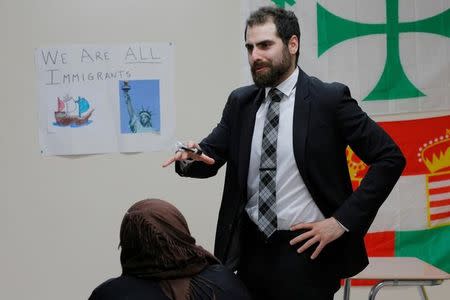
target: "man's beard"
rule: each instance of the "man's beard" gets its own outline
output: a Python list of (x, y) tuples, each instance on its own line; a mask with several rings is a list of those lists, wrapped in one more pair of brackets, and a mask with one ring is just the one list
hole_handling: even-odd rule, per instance
[[(273, 87), (280, 83), (279, 80), (288, 72), (291, 65), (291, 57), (289, 51), (284, 48), (280, 63), (275, 65), (271, 62), (255, 62), (251, 68), (252, 77), (254, 82), (256, 86), (261, 87)], [(260, 67), (268, 67), (270, 71), (257, 74), (256, 69)]]

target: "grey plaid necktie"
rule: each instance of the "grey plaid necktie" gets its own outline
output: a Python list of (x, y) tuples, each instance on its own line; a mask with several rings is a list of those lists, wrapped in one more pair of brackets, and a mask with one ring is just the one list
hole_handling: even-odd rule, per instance
[(268, 101), (270, 101), (266, 117), (263, 133), (261, 154), (260, 167), (259, 200), (258, 198), (258, 226), (260, 231), (264, 233), (267, 238), (277, 229), (276, 200), (276, 184), (277, 158), (276, 152), (277, 150), (277, 144), (279, 117), (279, 107), (282, 94), (279, 90), (272, 88), (268, 94)]

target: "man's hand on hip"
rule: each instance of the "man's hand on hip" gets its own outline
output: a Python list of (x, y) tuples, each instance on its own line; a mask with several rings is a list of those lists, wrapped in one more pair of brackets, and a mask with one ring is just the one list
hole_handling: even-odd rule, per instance
[(304, 241), (306, 242), (297, 250), (298, 253), (302, 253), (307, 249), (314, 244), (318, 243), (317, 247), (311, 256), (311, 259), (315, 259), (317, 257), (327, 244), (335, 240), (341, 236), (345, 231), (343, 227), (339, 224), (335, 218), (331, 217), (324, 220), (316, 222), (310, 223), (300, 223), (292, 226), (290, 231), (294, 231), (302, 229), (308, 230), (291, 240), (289, 244), (294, 245)]

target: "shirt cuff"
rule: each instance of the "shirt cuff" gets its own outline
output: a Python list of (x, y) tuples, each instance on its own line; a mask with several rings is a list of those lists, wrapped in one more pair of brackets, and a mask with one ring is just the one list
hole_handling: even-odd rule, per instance
[(335, 218), (334, 218), (339, 225), (347, 232), (349, 232), (349, 230), (341, 223)]

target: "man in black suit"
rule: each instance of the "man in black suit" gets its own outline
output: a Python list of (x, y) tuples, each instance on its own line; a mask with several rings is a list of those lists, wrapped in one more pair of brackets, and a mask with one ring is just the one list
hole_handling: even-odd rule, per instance
[[(339, 279), (354, 275), (369, 264), (363, 240), (378, 210), (396, 183), (405, 165), (405, 159), (397, 146), (387, 134), (361, 110), (356, 101), (352, 99), (348, 88), (340, 83), (325, 83), (304, 73), (298, 66), (300, 31), (297, 18), (293, 13), (280, 8), (264, 7), (251, 14), (246, 24), (245, 39), (249, 62), (255, 84), (234, 90), (230, 95), (219, 123), (201, 143), (189, 142), (187, 146), (202, 152), (180, 151), (162, 165), (166, 166), (176, 161), (176, 171), (182, 176), (201, 178), (214, 176), (220, 167), (227, 163), (225, 181), (215, 240), (215, 255), (239, 275), (256, 299), (299, 299), (330, 300), (339, 288)], [(348, 145), (370, 167), (359, 188), (352, 192), (345, 152)]]

